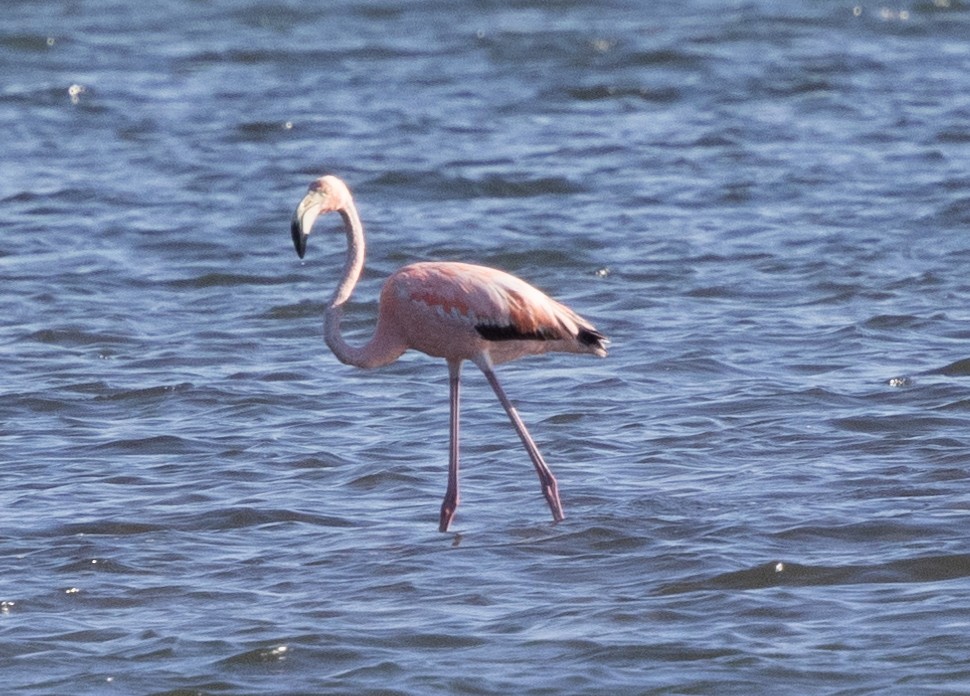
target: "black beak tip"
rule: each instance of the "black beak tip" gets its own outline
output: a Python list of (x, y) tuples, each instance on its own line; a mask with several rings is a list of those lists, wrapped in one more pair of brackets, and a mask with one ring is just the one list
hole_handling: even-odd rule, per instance
[(295, 249), (300, 259), (303, 259), (306, 251), (307, 237), (303, 232), (300, 225), (297, 221), (294, 221), (291, 226), (291, 233)]

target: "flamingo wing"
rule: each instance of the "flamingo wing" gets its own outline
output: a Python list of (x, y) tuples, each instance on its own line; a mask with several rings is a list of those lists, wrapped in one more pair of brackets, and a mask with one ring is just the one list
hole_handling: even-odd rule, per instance
[(394, 275), (395, 294), (413, 309), (420, 307), (454, 329), (460, 326), (477, 339), (491, 344), (537, 342), (548, 345), (532, 345), (530, 350), (516, 350), (510, 345), (493, 348), (499, 353), (523, 353), (557, 350), (605, 355), (606, 338), (589, 323), (571, 310), (515, 276), (487, 267), (461, 263), (417, 263), (404, 268)]

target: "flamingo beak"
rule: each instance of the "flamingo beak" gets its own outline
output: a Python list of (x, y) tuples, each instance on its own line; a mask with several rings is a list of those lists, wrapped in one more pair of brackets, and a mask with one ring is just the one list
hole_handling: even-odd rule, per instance
[(295, 212), (291, 224), (291, 234), (297, 254), (302, 259), (305, 255), (308, 236), (316, 219), (321, 214), (319, 196), (316, 192), (310, 192), (302, 199)]

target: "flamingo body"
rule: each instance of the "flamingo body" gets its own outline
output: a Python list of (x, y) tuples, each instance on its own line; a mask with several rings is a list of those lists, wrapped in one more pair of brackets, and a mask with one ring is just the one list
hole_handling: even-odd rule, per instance
[(362, 346), (349, 346), (343, 338), (340, 327), (343, 309), (362, 271), (364, 260), (364, 231), (348, 188), (337, 177), (325, 176), (313, 182), (295, 212), (290, 230), (298, 255), (303, 258), (308, 236), (318, 216), (335, 210), (343, 218), (348, 247), (343, 277), (325, 311), (325, 340), (338, 359), (347, 364), (370, 369), (391, 363), (409, 348), (447, 360), (450, 380), (450, 447), (448, 484), (440, 515), (439, 531), (447, 531), (459, 503), (459, 401), (461, 364), (471, 360), (482, 370), (514, 425), (534, 465), (555, 522), (564, 519), (556, 481), (517, 412), (500, 385), (492, 367), (523, 356), (554, 351), (605, 355), (607, 339), (582, 317), (519, 278), (489, 267), (456, 262), (422, 262), (403, 267), (388, 278), (381, 291), (377, 323), (372, 339)]
[(406, 266), (389, 277), (381, 294), (379, 318), (394, 327), (407, 347), (448, 360), (474, 360), (483, 354), (488, 356), (492, 364), (499, 364), (527, 355), (551, 351), (584, 352), (605, 355), (600, 334), (571, 310), (514, 276), (488, 267), (456, 262), (426, 262)]

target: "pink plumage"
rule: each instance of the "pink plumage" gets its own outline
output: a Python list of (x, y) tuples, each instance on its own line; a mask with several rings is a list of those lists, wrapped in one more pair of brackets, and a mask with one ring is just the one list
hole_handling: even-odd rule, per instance
[(605, 355), (601, 335), (590, 325), (569, 309), (518, 278), (491, 268), (462, 263), (440, 262), (414, 264), (401, 269), (389, 277), (381, 294), (380, 316), (391, 322), (408, 347), (448, 360), (472, 360), (482, 353), (487, 354), (494, 365), (526, 355), (551, 351), (584, 352)]
[(492, 268), (457, 262), (418, 262), (398, 270), (388, 278), (381, 292), (376, 330), (371, 340), (358, 348), (345, 343), (340, 330), (343, 307), (354, 289), (364, 264), (364, 232), (348, 187), (337, 177), (326, 176), (314, 181), (295, 211), (291, 228), (294, 244), (301, 259), (305, 252), (307, 238), (318, 215), (335, 211), (344, 219), (348, 247), (344, 274), (325, 312), (325, 340), (338, 359), (347, 364), (370, 368), (389, 364), (410, 348), (445, 359), (449, 365), (451, 401), (449, 476), (438, 529), (447, 532), (459, 501), (459, 400), (461, 363), (469, 359), (482, 370), (513, 423), (531, 459), (555, 521), (564, 519), (556, 480), (497, 379), (492, 366), (527, 355), (554, 351), (606, 355), (606, 338), (578, 314), (517, 277)]

